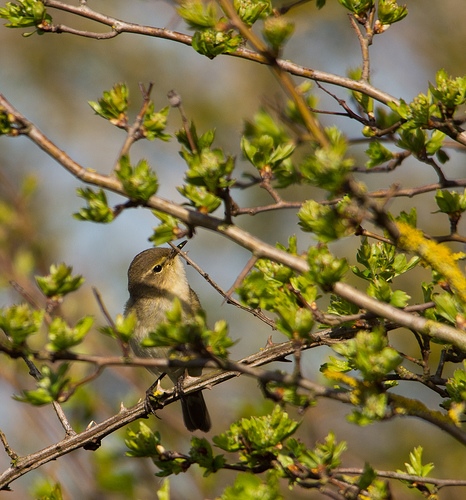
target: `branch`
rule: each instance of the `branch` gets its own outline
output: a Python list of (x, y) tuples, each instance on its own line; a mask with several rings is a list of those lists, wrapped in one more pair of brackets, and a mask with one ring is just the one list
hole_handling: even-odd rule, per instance
[(336, 282), (333, 287), (333, 292), (345, 299), (374, 314), (378, 317), (382, 317), (392, 321), (400, 326), (411, 329), (447, 344), (451, 344), (464, 352), (466, 351), (466, 332), (456, 329), (445, 324), (440, 323), (417, 316), (396, 308), (387, 303), (383, 303), (367, 295), (353, 287), (343, 282)]
[[(122, 407), (119, 413), (98, 424), (90, 425), (86, 430), (72, 436), (67, 436), (61, 441), (24, 457), (17, 458), (11, 466), (0, 477), (0, 490), (9, 489), (9, 484), (29, 472), (49, 462), (80, 448), (94, 450), (98, 448), (102, 439), (117, 430), (137, 420), (148, 416), (148, 410), (144, 400), (133, 407), (129, 409)], [(183, 387), (183, 394), (189, 393), (208, 388), (233, 378), (243, 373), (257, 377), (258, 376), (271, 380), (286, 382), (289, 376), (272, 372), (256, 371), (254, 368), (283, 358), (293, 353), (296, 348), (295, 343), (290, 341), (285, 343), (272, 345), (238, 362), (225, 362), (225, 367), (230, 367), (236, 371), (217, 371), (194, 380)], [(320, 396), (329, 396), (333, 394), (336, 399), (338, 392), (304, 380), (299, 385), (314, 392), (318, 392)], [(161, 405), (167, 405), (179, 399), (181, 395), (170, 392), (166, 392), (160, 399)], [(168, 359), (152, 361), (161, 361), (166, 364)], [(122, 364), (122, 358), (118, 358), (118, 363)], [(311, 344), (320, 345), (319, 341)], [(6, 437), (2, 440), (6, 443)]]
[[(99, 40), (113, 37), (123, 33), (130, 33), (166, 39), (191, 46), (192, 42), (192, 36), (166, 29), (126, 22), (94, 11), (86, 5), (76, 6), (70, 5), (54, 0), (44, 0), (44, 5), (74, 14), (97, 22), (112, 28), (111, 35), (99, 33), (81, 32), (61, 25), (62, 32), (68, 32), (75, 35), (94, 38)], [(277, 58), (274, 62), (280, 69), (293, 75), (337, 86), (364, 93), (378, 101), (384, 104), (392, 102), (399, 106), (399, 99), (363, 81), (357, 81), (344, 77), (308, 68), (289, 61)], [(260, 64), (271, 65), (270, 58), (258, 52), (244, 48), (240, 48), (236, 51), (226, 55), (256, 62)], [(466, 136), (464, 142), (456, 139), (466, 145)], [(46, 27), (41, 29), (46, 32)]]

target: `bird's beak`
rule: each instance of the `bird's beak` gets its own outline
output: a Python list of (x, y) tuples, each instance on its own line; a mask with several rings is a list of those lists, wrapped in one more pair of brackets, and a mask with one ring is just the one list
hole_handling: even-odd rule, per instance
[[(170, 260), (171, 259), (175, 258), (178, 254), (178, 253), (173, 247), (172, 250), (169, 256)], [(175, 247), (178, 248), (180, 250), (184, 247), (187, 242), (187, 240), (183, 241)]]

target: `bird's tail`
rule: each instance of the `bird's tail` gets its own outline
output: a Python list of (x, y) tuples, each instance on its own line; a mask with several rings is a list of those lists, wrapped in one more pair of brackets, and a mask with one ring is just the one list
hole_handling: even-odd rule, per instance
[(182, 396), (181, 401), (183, 417), (186, 428), (190, 431), (200, 430), (207, 433), (211, 427), (211, 421), (209, 413), (205, 403), (205, 401), (201, 391)]

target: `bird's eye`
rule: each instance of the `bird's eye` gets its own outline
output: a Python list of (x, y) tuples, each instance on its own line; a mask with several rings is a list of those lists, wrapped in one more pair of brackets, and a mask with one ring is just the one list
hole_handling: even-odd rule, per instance
[(153, 272), (156, 273), (160, 273), (162, 270), (162, 265), (157, 265), (153, 267)]

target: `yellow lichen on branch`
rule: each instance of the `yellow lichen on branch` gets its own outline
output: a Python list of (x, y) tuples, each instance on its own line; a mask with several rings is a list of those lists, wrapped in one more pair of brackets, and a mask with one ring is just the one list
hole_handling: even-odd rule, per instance
[(458, 257), (445, 245), (426, 238), (421, 231), (403, 222), (396, 222), (399, 231), (398, 246), (405, 250), (416, 254), (423, 259), (426, 263), (443, 276), (462, 303), (466, 305), (466, 277), (460, 269), (457, 263)]

